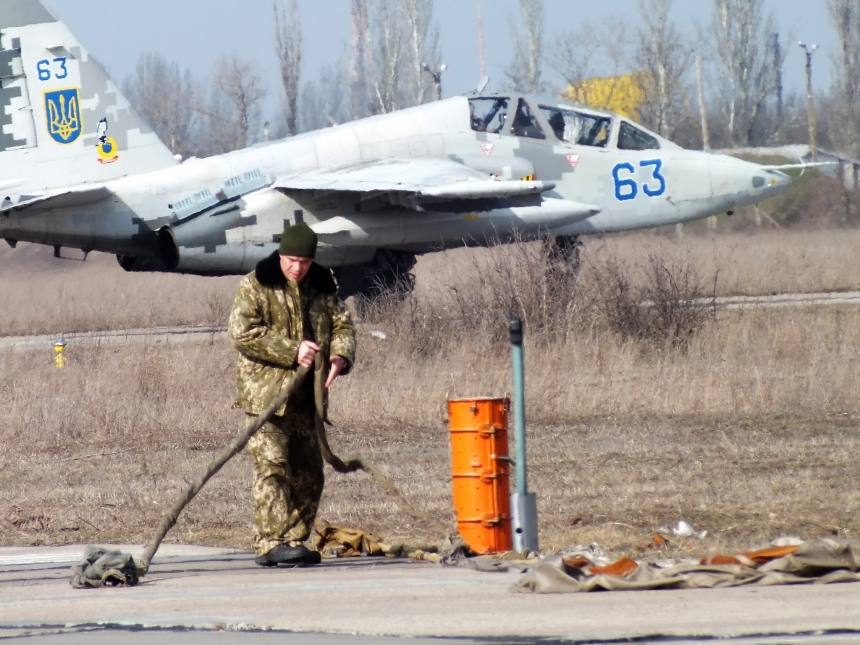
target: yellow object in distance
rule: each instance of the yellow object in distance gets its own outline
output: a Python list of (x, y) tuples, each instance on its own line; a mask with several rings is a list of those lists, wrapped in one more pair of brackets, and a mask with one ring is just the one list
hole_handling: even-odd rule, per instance
[(54, 358), (55, 367), (58, 369), (62, 369), (66, 366), (66, 362), (65, 351), (67, 344), (65, 340), (60, 340), (54, 343), (54, 349), (55, 353)]
[(566, 90), (561, 93), (561, 98), (589, 107), (616, 113), (635, 121), (640, 121), (640, 109), (646, 99), (645, 85), (647, 78), (645, 74), (627, 74), (618, 76), (590, 78), (569, 86)]

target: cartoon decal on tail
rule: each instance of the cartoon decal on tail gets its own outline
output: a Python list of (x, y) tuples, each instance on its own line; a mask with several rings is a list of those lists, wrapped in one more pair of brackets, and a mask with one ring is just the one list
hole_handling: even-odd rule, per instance
[(83, 128), (83, 122), (80, 109), (79, 89), (75, 88), (65, 89), (45, 92), (45, 107), (48, 131), (53, 140), (59, 144), (68, 145), (74, 143), (81, 135)]
[(108, 127), (108, 123), (107, 118), (102, 118), (98, 125), (97, 133), (98, 137), (97, 150), (99, 163), (104, 164), (111, 164), (119, 159), (117, 142), (111, 137), (107, 135)]

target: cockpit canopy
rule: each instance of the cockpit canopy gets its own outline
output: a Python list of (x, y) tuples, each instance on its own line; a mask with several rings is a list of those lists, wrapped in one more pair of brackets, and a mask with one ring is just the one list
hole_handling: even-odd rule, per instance
[(608, 117), (589, 114), (579, 111), (554, 106), (540, 105), (540, 109), (558, 139), (565, 143), (606, 148), (611, 130), (611, 119)]
[(657, 150), (672, 145), (621, 117), (549, 98), (506, 96), (470, 98), (471, 130), (478, 132), (508, 135), (539, 140), (556, 139), (563, 144), (625, 150)]

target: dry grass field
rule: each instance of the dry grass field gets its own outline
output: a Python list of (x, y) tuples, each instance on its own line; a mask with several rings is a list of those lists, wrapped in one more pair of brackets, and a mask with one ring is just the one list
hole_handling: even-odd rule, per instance
[[(652, 534), (683, 519), (709, 534), (703, 539), (671, 540), (665, 555), (704, 555), (756, 546), (788, 533), (806, 538), (835, 534), (856, 537), (860, 534), (860, 466), (856, 457), (860, 443), (860, 311), (850, 306), (715, 312), (679, 336), (621, 337), (605, 305), (619, 300), (612, 278), (622, 275), (634, 298), (649, 293), (655, 257), (670, 276), (685, 275), (708, 295), (860, 290), (860, 232), (852, 230), (774, 231), (756, 234), (687, 235), (652, 233), (587, 240), (580, 278), (549, 272), (534, 244), (422, 257), (415, 295), (400, 302), (384, 302), (368, 311), (359, 326), (359, 361), (355, 372), (335, 385), (331, 443), (344, 457), (359, 454), (378, 464), (416, 505), (453, 525), (445, 397), (499, 395), (512, 390), (504, 322), (511, 311), (525, 316), (531, 488), (538, 493), (542, 545), (550, 550), (595, 541), (614, 555), (639, 555)], [(173, 497), (239, 429), (243, 415), (231, 410), (234, 353), (223, 339), (201, 342), (69, 347), (69, 368), (55, 370), (50, 351), (0, 351), (0, 543), (7, 545), (144, 541)], [(0, 335), (13, 335), (224, 322), (237, 279), (123, 273), (112, 258), (92, 256), (87, 263), (55, 261), (48, 250), (24, 246), (0, 250)], [(214, 479), (188, 509), (167, 541), (250, 546), (250, 466), (244, 454)], [(373, 531), (394, 542), (429, 543), (437, 539), (396, 511), (365, 475), (339, 476), (329, 470), (321, 518)], [(373, 330), (385, 331), (387, 340), (373, 339)]]
[[(0, 242), (0, 336), (198, 324), (224, 324), (237, 282), (237, 277), (209, 278), (166, 274), (124, 273), (113, 257), (95, 253), (85, 262), (53, 259), (50, 248), (24, 244), (14, 251)], [(610, 256), (635, 265), (654, 252), (688, 258), (706, 277), (718, 272), (717, 295), (754, 295), (789, 292), (846, 291), (860, 288), (860, 230), (813, 230), (809, 231), (770, 231), (760, 234), (691, 235), (678, 242), (673, 231), (586, 239), (586, 256), (596, 265)], [(474, 257), (479, 261), (489, 254), (482, 250), (459, 250), (419, 258), (418, 296), (427, 296), (451, 286), (467, 284), (474, 274)], [(75, 251), (63, 251), (74, 257)]]

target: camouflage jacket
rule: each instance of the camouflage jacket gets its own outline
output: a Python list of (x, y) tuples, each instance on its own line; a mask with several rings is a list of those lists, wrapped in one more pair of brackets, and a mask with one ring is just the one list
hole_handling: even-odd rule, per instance
[[(303, 340), (310, 339), (318, 344), (323, 357), (342, 356), (348, 363), (342, 374), (351, 369), (355, 356), (355, 332), (349, 311), (337, 295), (337, 288), (329, 270), (314, 264), (300, 285), (284, 278), (277, 252), (258, 264), (256, 270), (242, 279), (233, 307), (228, 326), (228, 337), (239, 352), (237, 370), (237, 395), (235, 406), (251, 414), (261, 414), (277, 393), (296, 375), (298, 347)], [(282, 415), (286, 412), (282, 407), (276, 414)], [(324, 364), (328, 370), (329, 361), (325, 359)]]

